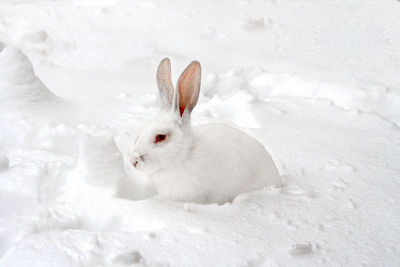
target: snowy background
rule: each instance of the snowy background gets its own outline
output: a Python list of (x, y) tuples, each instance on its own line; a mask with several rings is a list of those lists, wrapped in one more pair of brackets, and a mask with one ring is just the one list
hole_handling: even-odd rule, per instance
[[(0, 8), (0, 266), (345, 266), (400, 266), (400, 2), (392, 0), (358, 0), (328, 1), (318, 0), (144, 1), (112, 0), (55, 1), (2, 0)], [(262, 142), (273, 157), (286, 183), (281, 189), (268, 189), (239, 195), (232, 203), (204, 205), (156, 201), (144, 176), (129, 165), (130, 148), (140, 126), (157, 113), (155, 72), (160, 59), (171, 57), (173, 81), (192, 59), (201, 61), (203, 73), (201, 95), (192, 117), (195, 124), (217, 121), (234, 125)]]

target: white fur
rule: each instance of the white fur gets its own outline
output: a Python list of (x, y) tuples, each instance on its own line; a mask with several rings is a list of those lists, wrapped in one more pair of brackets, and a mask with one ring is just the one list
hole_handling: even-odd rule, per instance
[[(185, 111), (182, 117), (174, 104), (169, 111), (164, 109), (151, 121), (144, 126), (135, 143), (134, 152), (134, 160), (138, 160), (137, 168), (145, 172), (155, 187), (159, 198), (165, 200), (184, 201), (202, 203), (208, 203), (212, 202), (223, 203), (231, 200), (240, 193), (258, 189), (271, 185), (281, 185), (281, 180), (276, 167), (271, 157), (262, 145), (253, 138), (239, 130), (224, 124), (207, 124), (196, 127), (190, 127), (189, 113)], [(167, 134), (166, 140), (157, 144), (153, 142), (156, 134)], [(179, 93), (176, 100), (179, 101)]]

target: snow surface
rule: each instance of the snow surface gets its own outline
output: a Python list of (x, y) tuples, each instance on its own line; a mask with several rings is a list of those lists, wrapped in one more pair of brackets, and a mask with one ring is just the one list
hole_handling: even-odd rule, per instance
[[(130, 1), (124, 0), (46, 1), (7, 0), (0, 4), (0, 265), (5, 266), (373, 266), (398, 266), (400, 262), (400, 55), (400, 2), (392, 0), (313, 1), (309, 0), (231, 1)], [(235, 125), (264, 144), (273, 157), (285, 181), (282, 189), (268, 189), (239, 195), (232, 203), (204, 205), (158, 201), (145, 177), (129, 165), (130, 147), (140, 126), (157, 112), (155, 71), (160, 60), (166, 56), (171, 57), (174, 80), (192, 59), (202, 62), (203, 74), (201, 97), (193, 113), (194, 124), (219, 121)]]

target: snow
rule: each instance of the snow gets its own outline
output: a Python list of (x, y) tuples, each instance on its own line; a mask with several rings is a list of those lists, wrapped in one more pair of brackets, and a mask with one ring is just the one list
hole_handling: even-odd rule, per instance
[[(171, 1), (46, 1), (7, 0), (0, 3), (0, 266), (299, 266), (397, 266), (400, 261), (400, 210), (399, 206), (400, 172), (400, 65), (400, 2), (392, 0), (348, 1), (247, 1), (243, 0), (187, 2)], [(261, 142), (274, 158), (285, 183), (281, 189), (270, 188), (238, 195), (232, 203), (203, 205), (160, 201), (154, 198), (154, 191), (144, 175), (131, 167), (129, 160), (132, 145), (140, 126), (157, 113), (155, 70), (160, 60), (167, 56), (171, 59), (173, 82), (188, 63), (197, 58), (202, 65), (203, 75), (200, 99), (192, 115), (194, 123), (224, 122), (243, 130)]]

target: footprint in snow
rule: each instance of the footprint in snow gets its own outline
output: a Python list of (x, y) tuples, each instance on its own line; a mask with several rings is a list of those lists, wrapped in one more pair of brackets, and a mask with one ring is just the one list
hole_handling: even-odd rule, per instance
[(299, 185), (292, 183), (288, 184), (287, 184), (282, 188), (282, 192), (287, 194), (301, 196), (315, 197), (315, 192), (304, 188)]
[(311, 253), (313, 248), (311, 244), (312, 243), (300, 243), (292, 245), (291, 249), (289, 249), (289, 254), (295, 256), (300, 256), (304, 255), (309, 254)]
[(335, 191), (344, 191), (345, 187), (349, 184), (346, 181), (341, 178), (338, 179), (338, 180), (332, 183), (333, 188), (334, 186)]
[(325, 165), (324, 170), (326, 171), (330, 171), (339, 170), (346, 173), (350, 173), (355, 172), (355, 168), (353, 166), (346, 164), (341, 163), (340, 161), (336, 159), (332, 159), (325, 162)]
[(109, 259), (110, 264), (125, 265), (129, 266), (133, 265), (138, 266), (136, 265), (141, 265), (145, 266), (145, 262), (144, 259), (139, 251), (135, 250), (124, 250), (126, 251), (122, 251), (111, 253), (114, 255), (111, 255), (110, 260)]
[[(258, 17), (260, 18), (250, 18), (246, 19), (242, 25), (242, 29), (246, 31), (251, 31), (264, 29), (265, 27), (265, 19), (262, 17)], [(266, 23), (270, 23), (269, 19)]]
[(4, 156), (0, 156), (0, 171), (1, 171), (5, 170), (9, 168), (9, 160), (6, 156), (2, 155)]

